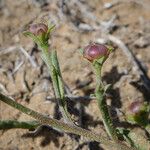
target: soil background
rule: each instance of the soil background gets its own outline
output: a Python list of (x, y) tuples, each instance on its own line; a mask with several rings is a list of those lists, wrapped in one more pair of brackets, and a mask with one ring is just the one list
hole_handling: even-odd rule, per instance
[[(121, 112), (127, 113), (129, 104), (136, 100), (150, 101), (150, 95), (144, 87), (138, 71), (135, 66), (126, 55), (120, 47), (116, 44), (107, 39), (108, 35), (112, 35), (123, 41), (129, 48), (142, 65), (148, 77), (150, 78), (150, 0), (94, 0), (90, 1), (82, 0), (59, 1), (55, 0), (19, 0), (0, 0), (0, 91), (12, 97), (20, 103), (41, 113), (44, 113), (52, 117), (60, 119), (60, 115), (57, 108), (54, 98), (54, 94), (50, 77), (47, 69), (40, 56), (40, 51), (30, 38), (24, 37), (22, 32), (26, 30), (31, 23), (42, 22), (48, 22), (57, 25), (51, 35), (49, 42), (51, 46), (50, 49), (56, 49), (57, 51), (63, 78), (70, 90), (71, 96), (83, 96), (81, 104), (78, 100), (69, 104), (69, 109), (74, 119), (84, 128), (106, 135), (103, 126), (100, 113), (95, 99), (92, 100), (85, 98), (94, 92), (95, 82), (95, 77), (93, 73), (89, 62), (82, 58), (78, 50), (92, 42), (105, 43), (114, 47), (114, 50), (104, 65), (103, 70), (103, 79), (106, 84), (112, 83), (112, 89), (108, 92), (107, 101), (112, 111), (113, 118), (116, 126), (123, 126), (124, 117)], [(36, 132), (20, 129), (0, 130), (0, 150), (55, 150), (59, 149), (64, 150), (97, 150), (106, 149), (103, 145), (72, 135), (63, 134), (47, 126), (44, 126)], [(13, 119), (23, 121), (33, 119), (1, 102), (0, 103), (0, 120)]]

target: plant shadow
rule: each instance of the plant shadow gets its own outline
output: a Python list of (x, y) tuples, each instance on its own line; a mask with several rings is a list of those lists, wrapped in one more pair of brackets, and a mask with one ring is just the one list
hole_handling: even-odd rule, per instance
[(59, 145), (59, 141), (58, 139), (63, 136), (63, 133), (61, 133), (57, 131), (49, 126), (45, 125), (41, 125), (43, 126), (38, 127), (35, 131), (26, 133), (21, 136), (24, 138), (31, 138), (33, 139), (37, 137), (43, 137), (43, 138), (40, 144), (41, 147), (45, 147), (46, 146), (52, 142), (53, 142), (56, 147), (59, 147), (60, 143)]
[[(85, 107), (89, 105), (92, 99), (84, 100), (87, 102), (83, 103), (80, 103), (80, 101), (74, 101), (67, 99), (68, 109), (68, 110), (71, 115), (75, 116), (76, 123), (81, 127), (87, 129), (88, 129), (89, 126), (95, 127), (98, 125), (103, 125), (102, 121), (100, 120), (94, 120), (93, 116), (87, 113), (86, 114)], [(112, 83), (112, 85), (113, 85), (124, 75), (123, 73), (119, 73), (116, 66), (112, 68), (110, 72), (106, 72), (103, 78), (103, 80), (107, 83)], [(111, 105), (114, 107), (120, 108), (121, 107), (120, 94), (119, 88), (115, 88), (112, 86), (112, 89), (106, 94), (108, 94), (110, 99), (112, 99)], [(94, 93), (94, 88), (88, 88), (91, 86), (89, 86), (92, 81), (93, 80), (82, 81), (82, 82), (78, 80), (76, 83), (76, 89), (80, 89), (86, 96)], [(102, 149), (99, 144), (99, 143), (91, 141), (81, 144), (79, 144), (77, 150), (82, 148), (84, 145), (88, 144), (88, 148), (91, 150), (102, 150)], [(57, 104), (55, 104), (54, 114), (54, 118), (55, 118), (59, 120), (63, 117), (59, 111), (59, 107), (56, 101), (51, 101)], [(68, 134), (72, 140), (80, 141), (80, 137), (76, 135), (72, 134)], [(112, 116), (115, 116), (116, 118), (116, 112), (114, 111), (112, 111)], [(118, 120), (117, 121), (118, 123)]]
[(120, 92), (119, 88), (114, 88), (114, 84), (120, 80), (120, 78), (125, 74), (123, 73), (119, 73), (117, 67), (118, 66), (114, 66), (110, 71), (111, 72), (106, 72), (104, 76), (103, 75), (103, 80), (108, 84), (110, 84), (111, 82), (112, 88), (107, 92), (109, 99), (110, 97), (112, 101), (111, 102), (111, 106), (118, 108), (121, 108), (122, 104), (121, 101)]
[(145, 101), (150, 102), (150, 91), (147, 90), (143, 84), (142, 85), (141, 79), (137, 80), (139, 81), (133, 82), (134, 81), (130, 82), (131, 85), (135, 87), (138, 91), (142, 93), (143, 96)]
[[(103, 124), (102, 121), (98, 120), (94, 120), (92, 115), (89, 114), (85, 112), (85, 105), (79, 102), (76, 102), (68, 100), (68, 110), (70, 114), (75, 116), (76, 118), (75, 123), (82, 128), (87, 129), (88, 129), (89, 126), (96, 127), (97, 125), (101, 125)], [(97, 142), (92, 141), (88, 141), (78, 145), (79, 146), (75, 149), (78, 150), (85, 149), (83, 148), (85, 145), (88, 146), (89, 150), (104, 150), (99, 146), (101, 145)], [(57, 119), (61, 119), (62, 117), (61, 113), (59, 111), (57, 103), (55, 106), (54, 117)], [(73, 134), (70, 133), (68, 134), (72, 140), (75, 140), (80, 143), (79, 140), (80, 142), (80, 136)]]

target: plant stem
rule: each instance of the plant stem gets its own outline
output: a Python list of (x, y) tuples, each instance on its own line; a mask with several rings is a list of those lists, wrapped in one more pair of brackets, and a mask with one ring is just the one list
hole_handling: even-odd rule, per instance
[(0, 120), (0, 129), (11, 129), (16, 128), (29, 129), (33, 129), (37, 128), (40, 124), (39, 122), (35, 121), (24, 121), (10, 120)]
[(101, 71), (102, 65), (97, 62), (96, 61), (93, 65), (94, 70), (96, 77), (97, 83), (95, 93), (99, 108), (100, 111), (102, 116), (102, 120), (104, 124), (106, 131), (111, 138), (111, 139), (116, 140), (118, 140), (116, 129), (114, 128), (111, 117), (110, 118), (110, 114), (107, 106), (105, 95), (104, 86), (101, 79)]
[(114, 148), (118, 150), (136, 150), (134, 149), (129, 147), (124, 144), (119, 142), (118, 140), (117, 144), (115, 141), (111, 141), (111, 140), (101, 135), (99, 135), (95, 133), (88, 130), (83, 129), (79, 127), (69, 124), (64, 123), (55, 119), (53, 119), (47, 116), (34, 111), (16, 102), (12, 99), (0, 93), (0, 100), (15, 108), (28, 115), (38, 120), (40, 123), (49, 125), (53, 127), (65, 131), (63, 132), (71, 133), (83, 136), (91, 140), (91, 141), (93, 140), (99, 142), (108, 146), (112, 149)]
[(70, 116), (70, 115), (67, 110), (67, 104), (65, 98), (64, 90), (64, 86), (63, 83), (60, 69), (57, 57), (57, 55), (56, 51), (54, 51), (48, 52), (48, 46), (49, 48), (48, 44), (47, 46), (45, 45), (44, 45), (40, 46), (40, 47), (42, 51), (42, 58), (43, 60), (46, 64), (49, 70), (50, 76), (51, 76), (53, 85), (56, 98), (58, 101), (59, 108), (62, 115), (65, 121), (71, 124), (74, 124)]

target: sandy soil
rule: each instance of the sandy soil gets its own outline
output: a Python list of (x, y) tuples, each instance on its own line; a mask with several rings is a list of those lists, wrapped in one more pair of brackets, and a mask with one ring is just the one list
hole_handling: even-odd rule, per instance
[[(31, 39), (24, 37), (22, 33), (27, 27), (32, 22), (48, 21), (57, 25), (50, 38), (51, 49), (56, 49), (57, 51), (64, 80), (67, 84), (74, 95), (79, 96), (89, 95), (94, 92), (95, 83), (95, 79), (89, 63), (81, 57), (78, 51), (89, 43), (94, 41), (99, 42), (106, 38), (109, 33), (122, 40), (132, 51), (141, 63), (145, 69), (150, 79), (150, 57), (149, 53), (150, 45), (150, 4), (149, 0), (133, 1), (118, 1), (114, 0), (115, 3), (109, 8), (105, 8), (105, 4), (113, 1), (107, 0), (80, 1), (70, 0), (62, 11), (61, 2), (53, 0), (45, 4), (35, 0), (31, 1), (25, 0), (1, 0), (0, 3), (0, 84), (0, 90), (16, 99), (20, 103), (39, 112), (47, 114), (51, 116), (57, 117), (55, 103), (47, 100), (47, 97), (54, 97), (52, 85), (47, 69), (40, 57), (40, 52), (33, 43)], [(143, 88), (138, 72), (132, 62), (126, 56), (123, 52), (117, 45), (112, 43), (115, 48), (114, 52), (110, 56), (103, 68), (103, 78), (106, 83), (113, 83), (113, 88), (108, 94), (108, 104), (126, 113), (128, 104), (138, 99), (148, 101), (150, 100), (150, 94)], [(46, 150), (50, 149), (55, 150), (59, 149), (64, 150), (97, 150), (102, 148), (98, 143), (87, 141), (82, 138), (77, 140), (65, 134), (53, 130), (47, 127), (43, 127), (37, 134), (31, 134), (30, 131), (22, 129), (15, 129), (0, 131), (0, 150)], [(78, 110), (83, 109), (82, 120), (82, 127), (92, 129), (96, 132), (105, 134), (97, 104), (95, 100), (91, 100), (85, 105), (80, 104), (80, 109), (76, 103), (74, 105)], [(0, 119), (32, 120), (33, 119), (23, 114), (1, 102), (0, 103)], [(21, 49), (21, 47), (25, 49), (35, 63), (32, 63), (25, 55)], [(110, 27), (106, 31), (106, 23), (113, 19)], [(90, 28), (97, 28), (99, 29), (87, 31), (86, 24)], [(73, 115), (78, 121), (79, 117)], [(123, 117), (120, 115), (120, 122)], [(20, 65), (19, 69), (15, 69)]]

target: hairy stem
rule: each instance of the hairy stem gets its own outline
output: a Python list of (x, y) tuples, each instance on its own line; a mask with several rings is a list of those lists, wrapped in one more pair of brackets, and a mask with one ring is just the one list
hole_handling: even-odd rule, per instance
[(0, 129), (11, 129), (15, 128), (30, 129), (34, 129), (36, 128), (41, 124), (37, 121), (24, 121), (10, 120), (0, 120)]
[(107, 105), (105, 95), (104, 86), (101, 79), (101, 71), (102, 65), (101, 65), (97, 62), (94, 64), (93, 65), (94, 71), (96, 76), (97, 82), (95, 93), (99, 108), (100, 112), (101, 112), (102, 118), (106, 131), (111, 138), (111, 139), (116, 140), (118, 139), (116, 130), (113, 125), (112, 120), (110, 116), (110, 115)]
[(67, 104), (65, 100), (64, 90), (64, 86), (63, 85), (61, 73), (58, 61), (56, 52), (55, 51), (49, 52), (48, 51), (48, 44), (47, 46), (43, 45), (45, 46), (41, 46), (42, 52), (42, 58), (43, 60), (46, 64), (49, 70), (51, 78), (52, 78), (53, 85), (56, 98), (58, 101), (59, 108), (62, 115), (65, 121), (71, 124), (74, 124), (72, 120), (71, 119), (70, 115), (67, 110)]
[(0, 100), (15, 108), (28, 115), (38, 120), (40, 123), (49, 125), (53, 127), (61, 130), (68, 133), (71, 133), (83, 136), (91, 140), (91, 141), (93, 140), (99, 142), (108, 146), (112, 149), (113, 148), (117, 149), (118, 150), (136, 150), (134, 149), (129, 147), (124, 144), (120, 143), (118, 140), (117, 144), (115, 141), (111, 141), (111, 140), (101, 135), (99, 135), (95, 133), (88, 130), (86, 130), (76, 126), (64, 123), (55, 119), (53, 119), (47, 116), (34, 111), (16, 102), (12, 99), (0, 93)]

